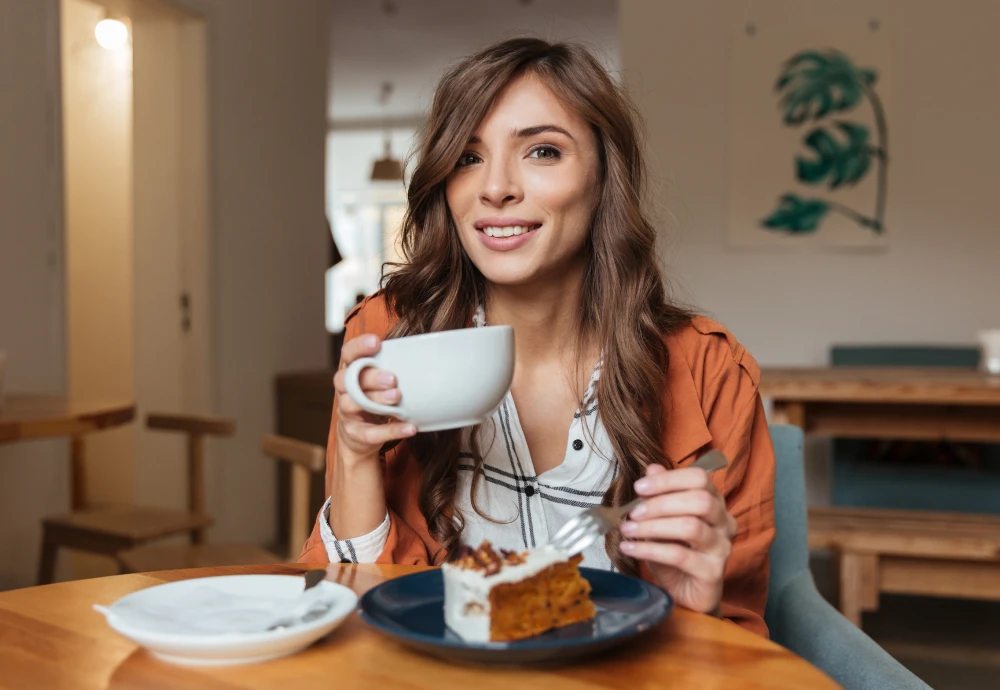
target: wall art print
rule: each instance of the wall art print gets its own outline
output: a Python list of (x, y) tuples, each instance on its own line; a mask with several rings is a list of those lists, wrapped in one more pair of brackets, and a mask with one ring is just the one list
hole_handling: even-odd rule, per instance
[(891, 80), (889, 39), (885, 32), (862, 27), (824, 32), (764, 32), (736, 37), (731, 44), (730, 95), (730, 211), (728, 238), (733, 247), (777, 246), (843, 249), (878, 249), (886, 246), (891, 225), (887, 213), (890, 197), (889, 172), (891, 163), (889, 103)]

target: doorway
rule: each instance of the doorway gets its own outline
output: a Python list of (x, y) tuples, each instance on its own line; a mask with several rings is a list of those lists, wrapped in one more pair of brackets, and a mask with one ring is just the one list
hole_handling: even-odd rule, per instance
[[(86, 494), (89, 504), (138, 503), (176, 508), (185, 506), (186, 469), (181, 439), (145, 431), (143, 420), (148, 411), (206, 412), (211, 410), (211, 316), (207, 84), (207, 37), (204, 19), (163, 0), (61, 0), (68, 360), (69, 394), (79, 398), (135, 400), (140, 414), (136, 425), (87, 439)], [(82, 556), (74, 560), (75, 576), (106, 574), (111, 564)], [(99, 22), (119, 22), (126, 32), (126, 41), (99, 41)], [(104, 39), (121, 29), (113, 24)]]

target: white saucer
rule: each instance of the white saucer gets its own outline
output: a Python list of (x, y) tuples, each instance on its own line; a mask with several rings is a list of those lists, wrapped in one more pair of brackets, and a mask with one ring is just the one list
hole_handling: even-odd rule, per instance
[(358, 597), (351, 589), (338, 584), (323, 580), (317, 587), (327, 589), (334, 604), (316, 619), (271, 631), (247, 633), (198, 634), (168, 633), (124, 622), (114, 611), (127, 602), (133, 605), (165, 605), (198, 588), (209, 586), (233, 595), (271, 597), (293, 599), (303, 591), (303, 578), (298, 576), (276, 575), (236, 575), (193, 579), (162, 584), (127, 595), (108, 607), (106, 619), (110, 627), (164, 661), (183, 665), (216, 666), (240, 664), (269, 660), (298, 652), (331, 632), (356, 608)]

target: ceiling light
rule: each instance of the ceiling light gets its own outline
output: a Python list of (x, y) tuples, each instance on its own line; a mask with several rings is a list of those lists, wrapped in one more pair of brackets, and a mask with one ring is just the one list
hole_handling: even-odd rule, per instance
[(94, 30), (95, 37), (100, 46), (107, 50), (118, 50), (124, 47), (128, 43), (129, 37), (129, 30), (125, 23), (117, 19), (105, 18), (98, 22)]

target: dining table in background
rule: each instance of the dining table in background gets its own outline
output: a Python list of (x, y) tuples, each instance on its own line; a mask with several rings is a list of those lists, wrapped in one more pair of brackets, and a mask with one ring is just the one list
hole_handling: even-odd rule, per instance
[(763, 368), (759, 393), (773, 402), (773, 422), (795, 424), (807, 433), (844, 438), (876, 438), (890, 440), (945, 440), (979, 442), (1000, 442), (1000, 377), (971, 369), (892, 367)]
[[(797, 425), (808, 435), (858, 439), (1000, 443), (1000, 376), (970, 368), (838, 367), (830, 368), (763, 368), (759, 392), (772, 403), (771, 422)], [(810, 508), (808, 516), (809, 544), (811, 549), (831, 549), (839, 555), (839, 609), (849, 620), (861, 626), (862, 612), (878, 610), (880, 593), (979, 599), (1000, 601), (1000, 515), (898, 509), (827, 506)], [(905, 463), (896, 470), (905, 475)]]
[[(543, 687), (549, 690), (596, 690), (604, 688), (659, 688), (818, 690), (838, 687), (829, 677), (793, 653), (730, 622), (678, 608), (660, 625), (604, 654), (561, 666), (511, 668), (455, 665), (415, 651), (392, 640), (352, 615), (328, 637), (300, 653), (263, 663), (225, 667), (178, 666), (162, 662), (112, 630), (92, 605), (107, 605), (131, 592), (166, 582), (207, 576), (245, 574), (303, 574), (310, 566), (285, 564), (264, 566), (242, 566), (123, 575), (75, 581), (0, 593), (0, 688), (43, 687), (85, 689), (198, 688), (205, 690), (234, 690), (283, 687), (337, 689), (374, 688), (509, 690), (513, 687)], [(327, 579), (349, 587), (360, 595), (387, 579), (419, 571), (420, 566), (328, 565)]]
[(63, 395), (25, 394), (12, 393), (5, 396), (0, 412), (0, 444), (29, 440), (68, 437), (70, 441), (71, 506), (74, 511), (86, 506), (85, 437), (90, 434), (131, 423), (135, 417), (136, 409), (134, 402), (77, 399)]

